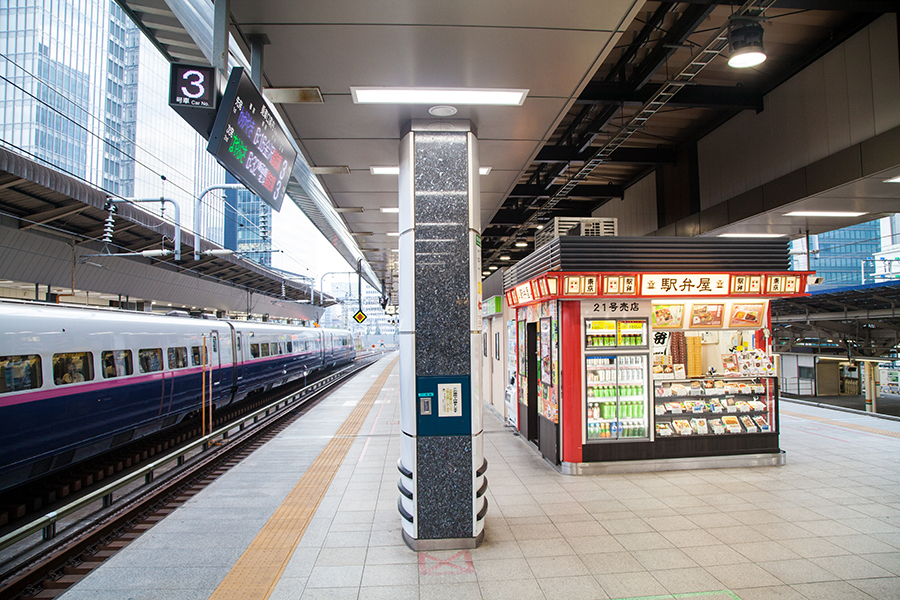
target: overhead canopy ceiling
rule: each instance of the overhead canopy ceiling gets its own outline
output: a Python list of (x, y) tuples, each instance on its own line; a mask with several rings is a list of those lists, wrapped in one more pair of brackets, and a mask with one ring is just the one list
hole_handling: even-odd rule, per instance
[(33, 231), (72, 241), (86, 248), (93, 248), (96, 256), (117, 256), (124, 260), (136, 260), (175, 272), (190, 274), (207, 281), (212, 281), (290, 302), (306, 302), (325, 307), (337, 303), (331, 296), (319, 294), (311, 298), (311, 282), (293, 281), (252, 261), (235, 256), (211, 254), (207, 251), (228, 252), (204, 240), (200, 243), (201, 259), (196, 261), (189, 260), (193, 252), (193, 237), (186, 232), (180, 241), (183, 261), (176, 262), (171, 254), (157, 258), (148, 258), (136, 255), (146, 251), (173, 250), (172, 240), (177, 239), (174, 225), (131, 203), (116, 204), (112, 229), (112, 242), (101, 244), (110, 212), (105, 208), (107, 197), (104, 193), (69, 176), (0, 148), (0, 215), (7, 220), (4, 224), (20, 231)]
[[(248, 56), (251, 36), (266, 35), (262, 82), (267, 88), (319, 87), (325, 102), (278, 105), (312, 171), (329, 166), (348, 166), (343, 174), (319, 175), (320, 182), (378, 276), (392, 287), (398, 216), (379, 209), (398, 206), (397, 177), (370, 174), (370, 166), (397, 165), (400, 134), (411, 118), (430, 118), (427, 105), (357, 105), (351, 99), (350, 86), (402, 86), (524, 88), (530, 91), (522, 107), (457, 106), (455, 118), (472, 120), (478, 132), (481, 165), (492, 168), (481, 180), (481, 210), (484, 266), (504, 266), (502, 254), (516, 261), (531, 251), (535, 225), (556, 216), (590, 216), (592, 212), (662, 165), (672, 164), (680, 153), (739, 112), (762, 110), (765, 95), (885, 12), (897, 11), (895, 1), (762, 0), (767, 61), (754, 69), (734, 70), (715, 54), (649, 118), (616, 139), (622, 128), (711, 38), (741, 6), (741, 2), (643, 2), (636, 0), (521, 2), (510, 0), (439, 0), (299, 2), (294, 0), (230, 0), (230, 31)], [(847, 197), (870, 213), (893, 212), (890, 204), (900, 193), (873, 180), (810, 199), (821, 210), (825, 205), (847, 207)], [(860, 222), (860, 218), (809, 223), (812, 233)], [(176, 60), (189, 51), (177, 43), (165, 46), (169, 28), (153, 32)], [(127, 5), (147, 23), (159, 17), (142, 9), (150, 0), (128, 0)], [(778, 218), (765, 212), (752, 216), (760, 227), (778, 228)], [(165, 0), (171, 5), (203, 0)], [(525, 248), (514, 247), (518, 238), (529, 242)], [(743, 220), (740, 227), (754, 226), (754, 220)], [(618, 139), (612, 152), (601, 150)], [(788, 224), (796, 235), (796, 220)]]

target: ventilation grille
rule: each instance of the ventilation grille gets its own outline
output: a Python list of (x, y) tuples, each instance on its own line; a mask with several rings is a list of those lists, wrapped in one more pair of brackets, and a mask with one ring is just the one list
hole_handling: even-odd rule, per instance
[(534, 240), (536, 250), (554, 239), (565, 235), (586, 236), (617, 236), (617, 218), (587, 218), (565, 217), (555, 217), (541, 230), (536, 232)]

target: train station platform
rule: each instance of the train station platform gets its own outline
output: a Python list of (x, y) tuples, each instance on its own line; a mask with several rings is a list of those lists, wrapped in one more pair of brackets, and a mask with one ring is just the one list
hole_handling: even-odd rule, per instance
[(400, 453), (399, 376), (395, 353), (357, 375), (276, 437), (67, 591), (64, 600), (196, 600), (202, 598), (407, 600), (412, 599), (529, 599), (686, 598), (725, 600), (800, 599), (884, 599), (900, 597), (900, 423), (797, 404), (784, 404), (781, 415), (781, 445), (788, 459), (785, 466), (592, 476), (563, 476), (486, 408), (484, 453), (488, 461), (489, 503), (484, 544), (470, 551), (413, 552), (403, 543), (397, 504), (397, 459)]

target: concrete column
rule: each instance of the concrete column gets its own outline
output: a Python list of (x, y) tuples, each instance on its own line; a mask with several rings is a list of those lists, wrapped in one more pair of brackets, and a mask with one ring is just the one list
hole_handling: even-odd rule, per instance
[(481, 261), (477, 139), (469, 121), (412, 121), (400, 144), (399, 215), (400, 278), (399, 285), (400, 337), (401, 456), (398, 466), (401, 473), (399, 506), (404, 540), (414, 550), (475, 548), (482, 540), (484, 519), (487, 509), (480, 392), (481, 324)]
[(876, 363), (869, 361), (862, 361), (863, 366), (865, 403), (866, 411), (871, 412), (877, 412), (877, 390), (878, 392), (876, 377), (877, 370)]

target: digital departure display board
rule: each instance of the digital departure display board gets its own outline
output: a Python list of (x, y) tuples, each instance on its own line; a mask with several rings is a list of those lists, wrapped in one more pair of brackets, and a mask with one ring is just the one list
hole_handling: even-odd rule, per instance
[(241, 67), (233, 67), (209, 139), (208, 150), (226, 170), (277, 211), (281, 208), (286, 186), (291, 174), (296, 157), (296, 153), (287, 136), (266, 105), (259, 91)]

